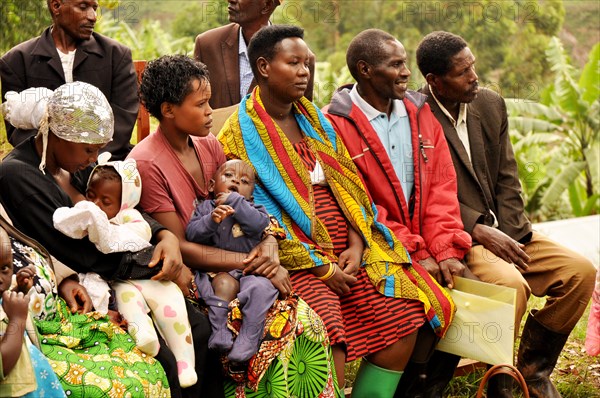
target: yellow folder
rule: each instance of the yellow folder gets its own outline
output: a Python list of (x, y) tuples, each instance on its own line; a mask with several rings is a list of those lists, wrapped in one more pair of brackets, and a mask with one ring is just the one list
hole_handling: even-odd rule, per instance
[(460, 277), (454, 277), (454, 289), (448, 291), (457, 306), (456, 315), (445, 336), (437, 345), (439, 350), (493, 365), (500, 364), (513, 364), (515, 308), (516, 290), (512, 288), (490, 284)]

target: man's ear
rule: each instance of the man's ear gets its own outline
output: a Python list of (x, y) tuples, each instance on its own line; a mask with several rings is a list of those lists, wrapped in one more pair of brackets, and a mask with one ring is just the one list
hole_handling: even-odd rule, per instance
[(60, 15), (59, 10), (62, 4), (62, 1), (60, 0), (51, 0), (50, 3), (50, 10), (53, 18), (54, 17)]
[(215, 181), (216, 180), (212, 179), (210, 180), (209, 181), (208, 186), (207, 188), (208, 192), (214, 192), (215, 182)]
[(269, 62), (263, 57), (259, 57), (256, 62), (257, 68), (257, 70), (261, 77), (266, 78), (264, 79), (268, 78), (269, 74)]
[(174, 118), (173, 109), (174, 105), (168, 102), (163, 102), (160, 107), (162, 116), (165, 118)]
[(437, 85), (439, 77), (437, 75), (430, 73), (428, 73), (425, 77), (426, 80), (428, 84), (432, 87), (437, 88)]
[(264, 3), (264, 5), (261, 10), (261, 14), (265, 15), (265, 14), (270, 16), (273, 12), (276, 7), (277, 7), (278, 4), (279, 3), (274, 0), (266, 0)]
[(371, 67), (367, 62), (363, 60), (359, 60), (357, 63), (357, 70), (360, 76), (367, 79), (370, 78)]

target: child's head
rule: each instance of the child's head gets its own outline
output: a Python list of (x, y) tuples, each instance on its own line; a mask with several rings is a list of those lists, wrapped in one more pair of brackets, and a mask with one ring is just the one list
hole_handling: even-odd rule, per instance
[(208, 102), (211, 92), (207, 68), (204, 64), (185, 55), (165, 55), (148, 63), (143, 72), (140, 88), (140, 94), (141, 100), (148, 112), (162, 123), (169, 122), (178, 129), (190, 135), (205, 136), (209, 133), (212, 123), (212, 110)]
[(255, 182), (255, 173), (252, 167), (243, 161), (235, 158), (224, 163), (217, 169), (213, 178), (209, 183), (208, 190), (215, 196), (221, 193), (236, 192), (248, 200), (252, 200)]
[(108, 219), (112, 219), (122, 210), (133, 208), (138, 204), (141, 196), (141, 181), (135, 159), (127, 159), (124, 161), (119, 161), (109, 162), (110, 154), (102, 153), (98, 160), (99, 165), (95, 167), (90, 176), (87, 184), (86, 197), (87, 200), (93, 202), (103, 211), (107, 214)]
[(113, 166), (102, 165), (95, 168), (88, 182), (86, 193), (86, 199), (96, 204), (103, 212), (107, 214), (108, 219), (111, 219), (117, 215), (121, 208), (122, 186), (121, 177)]
[(4, 229), (0, 227), (0, 297), (3, 292), (9, 289), (11, 285), (13, 272), (13, 263), (11, 246), (9, 237), (7, 233)]

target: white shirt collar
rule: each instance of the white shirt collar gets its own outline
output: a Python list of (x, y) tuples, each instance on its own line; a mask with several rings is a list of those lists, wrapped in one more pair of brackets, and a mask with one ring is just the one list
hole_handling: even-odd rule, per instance
[[(248, 58), (247, 49), (247, 45), (243, 36), (242, 31), (243, 30), (241, 26), (240, 27), (239, 32), (239, 36), (238, 43), (239, 41), (238, 50), (238, 54), (240, 55), (245, 54), (246, 58)], [(269, 19), (268, 24), (269, 26), (273, 24), (271, 22)]]
[(442, 111), (449, 119), (453, 123), (454, 127), (463, 123), (466, 123), (467, 117), (467, 103), (460, 103), (459, 109), (458, 120), (455, 120), (453, 116), (450, 113), (444, 106), (437, 98), (434, 93), (434, 92), (429, 84), (429, 90), (433, 98), (438, 105)]

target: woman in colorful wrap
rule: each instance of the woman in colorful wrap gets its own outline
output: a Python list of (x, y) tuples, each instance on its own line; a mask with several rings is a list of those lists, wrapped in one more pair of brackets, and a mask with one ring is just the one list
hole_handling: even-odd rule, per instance
[[(211, 89), (205, 64), (182, 55), (166, 55), (148, 63), (143, 74), (140, 89), (141, 100), (150, 113), (160, 121), (157, 130), (135, 146), (129, 156), (135, 159), (144, 184), (140, 204), (143, 209), (172, 231), (179, 239), (184, 262), (196, 272), (244, 270), (244, 274), (260, 275), (268, 278), (284, 299), (276, 301), (267, 314), (262, 341), (257, 354), (252, 357), (243, 373), (237, 373), (224, 361), (229, 377), (224, 382), (225, 397), (334, 398), (337, 392), (330, 349), (322, 321), (306, 304), (295, 296), (289, 297), (291, 286), (287, 270), (281, 267), (278, 260), (277, 229), (268, 227), (264, 232), (262, 241), (247, 253), (238, 253), (186, 241), (185, 230), (199, 201), (209, 199), (209, 182), (215, 172), (226, 160), (221, 145), (210, 132), (212, 125), (212, 110), (209, 104)], [(229, 327), (240, 330), (240, 319), (245, 303), (238, 298), (229, 304)], [(220, 369), (216, 365), (213, 385), (220, 386)], [(219, 305), (206, 297), (199, 297), (208, 305)], [(198, 299), (192, 284), (190, 293), (191, 299)]]
[[(427, 320), (439, 335), (443, 335), (452, 319), (455, 308), (445, 292), (421, 267), (411, 265), (407, 252), (389, 229), (377, 221), (376, 207), (370, 201), (346, 149), (318, 108), (303, 96), (309, 77), (308, 67), (310, 51), (303, 39), (303, 29), (292, 26), (274, 25), (263, 28), (253, 37), (248, 48), (250, 62), (259, 86), (240, 103), (240, 107), (227, 121), (218, 136), (228, 158), (239, 158), (254, 166), (258, 177), (254, 195), (256, 204), (263, 204), (285, 229), (287, 237), (279, 242), (279, 259), (289, 271), (294, 289), (324, 321), (334, 353), (335, 365), (339, 384), (344, 385), (344, 362), (363, 357), (353, 390), (353, 397), (392, 397), (414, 345), (418, 328)], [(364, 248), (355, 262), (356, 234)]]
[[(154, 246), (135, 252), (103, 254), (87, 238), (76, 240), (59, 233), (53, 226), (52, 216), (56, 209), (63, 206), (70, 207), (83, 199), (88, 178), (98, 155), (98, 151), (113, 138), (113, 116), (111, 107), (104, 95), (94, 86), (81, 82), (63, 84), (54, 91), (33, 89), (20, 93), (7, 93), (7, 100), (2, 109), (7, 120), (15, 125), (38, 129), (38, 134), (14, 148), (0, 164), (0, 201), (17, 229), (44, 245), (58, 259), (76, 272), (95, 272), (108, 279), (129, 279), (133, 274), (149, 272), (159, 279), (174, 279), (181, 272), (182, 261), (176, 237), (150, 217), (146, 216), (151, 226)], [(177, 396), (179, 387), (176, 364), (171, 365), (172, 352), (163, 346), (156, 358), (165, 365), (149, 360), (126, 342), (132, 337), (122, 333), (103, 317), (67, 314), (69, 310), (59, 303), (51, 320), (67, 319), (71, 322), (63, 328), (59, 322), (41, 326), (43, 333), (51, 335), (42, 346), (42, 352), (58, 365), (55, 369), (65, 389), (76, 395), (111, 393), (117, 395), (130, 393), (135, 396), (144, 387), (141, 382), (148, 379), (144, 375), (153, 374), (147, 386), (160, 387), (155, 392), (160, 395), (168, 394), (167, 383), (171, 386), (173, 395)], [(207, 321), (204, 325), (203, 345), (208, 337), (209, 327)], [(119, 378), (120, 373), (129, 381), (124, 385)], [(84, 312), (89, 311), (91, 305), (85, 305)], [(109, 348), (102, 352), (98, 347)], [(165, 371), (170, 382), (165, 381)]]

